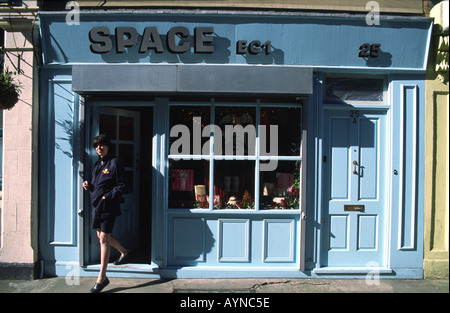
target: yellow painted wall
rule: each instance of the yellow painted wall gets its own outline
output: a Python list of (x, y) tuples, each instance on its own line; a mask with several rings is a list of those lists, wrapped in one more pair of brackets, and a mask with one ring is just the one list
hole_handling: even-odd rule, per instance
[[(440, 25), (435, 23), (429, 58), (426, 85), (426, 115), (425, 188), (424, 262), (424, 278), (449, 278), (449, 273), (449, 146), (449, 93), (448, 70), (448, 29), (445, 33)], [(442, 14), (440, 11), (434, 14)], [(435, 22), (440, 20), (436, 17)]]

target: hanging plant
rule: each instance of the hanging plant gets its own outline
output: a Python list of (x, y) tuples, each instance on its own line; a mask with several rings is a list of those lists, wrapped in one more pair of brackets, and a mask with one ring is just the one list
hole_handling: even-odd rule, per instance
[(19, 82), (15, 82), (13, 77), (13, 73), (6, 69), (4, 72), (0, 73), (0, 110), (9, 109), (13, 108), (16, 103), (18, 102), (21, 91), (21, 86)]

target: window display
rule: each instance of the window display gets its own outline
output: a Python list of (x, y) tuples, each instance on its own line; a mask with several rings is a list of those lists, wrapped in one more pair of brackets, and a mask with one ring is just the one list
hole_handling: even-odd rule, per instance
[(260, 171), (260, 209), (264, 210), (271, 209), (299, 209), (300, 172), (300, 161), (280, 161), (277, 170), (272, 172), (268, 172)]
[(193, 207), (203, 208), (204, 205), (198, 205), (203, 202), (199, 196), (206, 197), (208, 196), (208, 188), (203, 189), (203, 194), (199, 195), (195, 192), (198, 192), (198, 185), (208, 186), (209, 182), (209, 162), (204, 160), (169, 160), (169, 208), (195, 208)]
[(214, 163), (215, 176), (214, 174), (214, 187), (215, 195), (221, 199), (221, 205), (214, 208), (219, 209), (253, 209), (255, 208), (253, 196), (255, 189), (255, 161), (239, 160), (216, 160)]
[[(300, 104), (272, 103), (258, 101), (254, 104), (247, 104), (234, 103), (226, 105), (212, 101), (211, 105), (172, 105), (170, 109), (169, 169), (169, 209), (238, 210), (278, 210), (282, 209), (299, 210), (301, 197), (301, 161), (302, 113)], [(272, 163), (272, 167), (264, 167), (267, 163)]]

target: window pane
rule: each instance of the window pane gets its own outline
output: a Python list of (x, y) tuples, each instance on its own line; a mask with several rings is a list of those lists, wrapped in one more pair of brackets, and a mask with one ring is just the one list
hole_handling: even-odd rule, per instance
[(214, 163), (214, 209), (254, 209), (255, 172), (255, 161), (228, 160), (216, 160)]
[(383, 101), (383, 79), (354, 78), (328, 78), (326, 78), (325, 87), (325, 102), (332, 102), (359, 101)]
[(135, 127), (134, 122), (134, 118), (132, 118), (120, 116), (119, 119), (119, 139), (122, 140), (134, 140), (134, 135), (135, 137), (134, 131)]
[(202, 147), (207, 148), (207, 154), (209, 154), (209, 148), (208, 144), (209, 140), (209, 133), (204, 137), (202, 136), (205, 126), (210, 125), (210, 107), (196, 106), (172, 106), (170, 109), (170, 136), (169, 140), (170, 154), (202, 155)]
[(133, 167), (134, 165), (134, 145), (132, 144), (119, 144), (119, 156), (123, 163), (125, 167)]
[[(169, 208), (209, 208), (203, 201), (209, 194), (209, 162), (205, 160), (169, 160)], [(204, 185), (204, 189), (200, 187)]]
[[(261, 124), (260, 145), (261, 155), (280, 156), (300, 156), (300, 143), (302, 130), (301, 119), (301, 108), (297, 107), (286, 107), (282, 108), (272, 107), (261, 107)], [(277, 128), (273, 128), (276, 124)], [(276, 140), (270, 140), (276, 138)]]
[(255, 146), (256, 130), (255, 126), (256, 116), (256, 109), (251, 107), (222, 107), (218, 106), (215, 110), (215, 124), (221, 129), (221, 137), (216, 135), (215, 138), (215, 155), (255, 155)]
[(108, 135), (111, 140), (115, 140), (116, 138), (116, 126), (117, 120), (116, 116), (112, 115), (100, 114), (99, 117), (99, 133), (102, 134)]
[(300, 161), (279, 161), (276, 171), (260, 171), (260, 210), (269, 209), (299, 209), (300, 171)]
[(127, 170), (125, 171), (127, 184), (129, 194), (134, 193), (134, 172), (131, 170)]

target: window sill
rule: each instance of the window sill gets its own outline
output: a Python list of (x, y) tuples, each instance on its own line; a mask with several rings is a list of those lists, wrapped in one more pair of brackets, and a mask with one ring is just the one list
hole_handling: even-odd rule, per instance
[(207, 214), (286, 214), (290, 215), (295, 214), (301, 215), (301, 211), (297, 209), (274, 209), (266, 210), (244, 209), (216, 209), (212, 210), (206, 209), (181, 209), (169, 208), (167, 213), (184, 213)]

